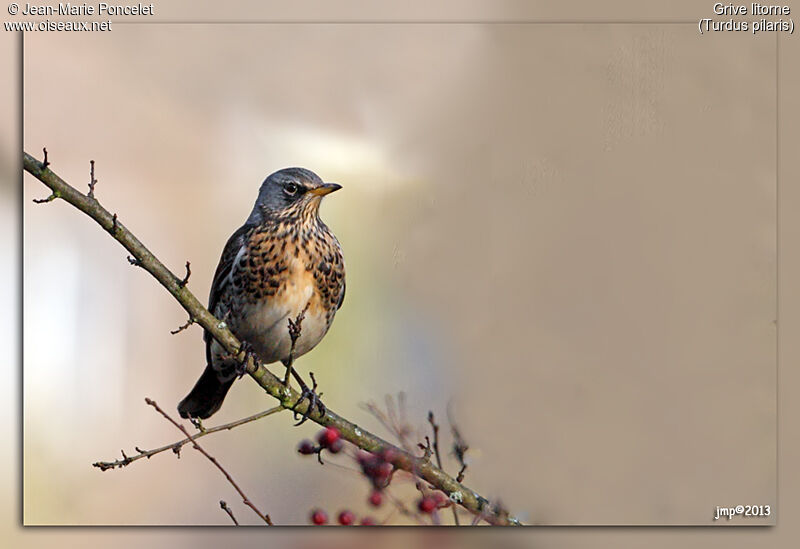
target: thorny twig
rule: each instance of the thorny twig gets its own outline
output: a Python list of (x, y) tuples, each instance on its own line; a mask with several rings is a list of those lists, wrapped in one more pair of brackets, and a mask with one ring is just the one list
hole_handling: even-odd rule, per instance
[(188, 437), (193, 445), (193, 447), (201, 453), (219, 469), (230, 483), (243, 499), (243, 503), (248, 506), (267, 524), (273, 526), (270, 516), (261, 512), (236, 483), (231, 476), (217, 460), (203, 449), (196, 441), (197, 435), (193, 437), (183, 426), (174, 420), (159, 407), (156, 402), (148, 398), (145, 398), (146, 403), (154, 408), (165, 418)]

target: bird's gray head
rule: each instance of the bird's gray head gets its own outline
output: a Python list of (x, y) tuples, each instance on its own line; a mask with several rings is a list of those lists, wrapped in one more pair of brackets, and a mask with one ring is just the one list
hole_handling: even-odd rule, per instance
[(285, 215), (295, 215), (299, 217), (316, 216), (322, 197), (341, 188), (337, 183), (325, 183), (312, 171), (302, 168), (295, 168), (281, 169), (268, 176), (261, 185), (253, 211), (248, 219), (248, 223), (260, 223), (268, 218)]

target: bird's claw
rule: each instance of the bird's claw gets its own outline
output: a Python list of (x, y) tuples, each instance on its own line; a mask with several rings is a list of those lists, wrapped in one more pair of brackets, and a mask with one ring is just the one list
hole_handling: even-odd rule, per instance
[[(317, 384), (314, 376), (311, 372), (312, 388), (309, 388), (299, 377), (297, 378), (301, 385), (301, 395), (291, 409), (294, 415), (296, 421), (300, 415), (301, 419), (294, 426), (298, 426), (307, 421), (315, 406), (319, 412), (320, 417), (324, 417), (326, 413), (326, 408), (320, 399), (322, 393), (316, 394)], [(309, 402), (308, 406), (302, 415), (295, 409), (307, 398)]]
[(239, 353), (244, 352), (244, 355), (241, 361), (238, 360), (235, 372), (239, 379), (241, 379), (247, 371), (247, 365), (250, 358), (256, 359), (256, 356), (254, 350), (251, 344), (247, 341), (243, 341), (240, 348)]

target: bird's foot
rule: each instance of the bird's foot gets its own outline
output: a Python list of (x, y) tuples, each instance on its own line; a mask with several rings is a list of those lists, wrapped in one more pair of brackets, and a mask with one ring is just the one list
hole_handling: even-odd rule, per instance
[(312, 381), (312, 389), (307, 386), (296, 372), (293, 372), (297, 380), (301, 387), (301, 395), (291, 409), (294, 414), (294, 419), (297, 420), (301, 413), (296, 410), (299, 404), (308, 399), (309, 403), (306, 411), (302, 414), (301, 418), (294, 426), (298, 426), (304, 423), (309, 417), (315, 407), (319, 410), (320, 417), (324, 417), (326, 413), (326, 408), (320, 399), (322, 393), (316, 394), (317, 384), (313, 372), (309, 374)]
[(247, 365), (250, 359), (251, 358), (256, 359), (257, 357), (253, 348), (251, 344), (247, 341), (243, 341), (239, 350), (240, 353), (245, 352), (241, 360), (237, 362), (237, 364), (235, 372), (239, 379), (241, 379), (247, 371)]

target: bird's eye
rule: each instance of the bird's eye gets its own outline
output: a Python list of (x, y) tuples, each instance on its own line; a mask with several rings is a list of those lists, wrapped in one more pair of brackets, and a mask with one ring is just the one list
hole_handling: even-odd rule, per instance
[(292, 196), (296, 194), (299, 188), (297, 184), (293, 183), (289, 183), (284, 186), (284, 191), (285, 191), (287, 195)]

